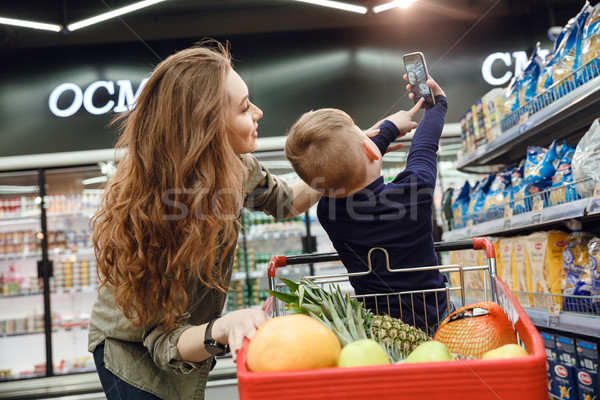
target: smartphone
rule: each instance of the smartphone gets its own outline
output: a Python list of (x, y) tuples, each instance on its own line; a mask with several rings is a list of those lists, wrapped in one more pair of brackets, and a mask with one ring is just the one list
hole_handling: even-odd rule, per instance
[(435, 100), (430, 88), (426, 84), (428, 77), (427, 69), (424, 57), (421, 52), (413, 52), (403, 56), (404, 63), (409, 82), (411, 86), (411, 90), (414, 95), (414, 100), (415, 104), (422, 97), (425, 99), (423, 107), (428, 108), (435, 106)]

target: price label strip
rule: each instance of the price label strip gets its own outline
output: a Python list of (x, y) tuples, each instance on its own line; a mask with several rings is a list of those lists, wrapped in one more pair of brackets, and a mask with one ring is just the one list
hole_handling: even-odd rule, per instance
[(553, 303), (549, 306), (548, 311), (548, 319), (547, 323), (548, 327), (553, 328), (558, 328), (559, 324), (560, 310), (560, 305), (556, 304), (557, 303)]

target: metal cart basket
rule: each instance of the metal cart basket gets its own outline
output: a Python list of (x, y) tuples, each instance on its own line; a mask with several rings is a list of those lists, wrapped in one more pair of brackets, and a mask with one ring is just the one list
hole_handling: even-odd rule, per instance
[[(451, 285), (441, 290), (458, 295), (462, 304), (466, 304), (463, 274), (470, 269), (484, 269), (488, 271), (489, 287), (484, 289), (484, 294), (489, 292), (492, 300), (501, 306), (511, 321), (521, 343), (530, 355), (518, 358), (481, 360), (472, 359), (427, 363), (403, 364), (346, 368), (326, 368), (306, 370), (256, 373), (246, 370), (247, 339), (238, 354), (237, 363), (238, 388), (241, 400), (296, 399), (300, 400), (321, 399), (335, 400), (357, 399), (496, 399), (515, 400), (548, 399), (548, 391), (545, 351), (542, 339), (531, 321), (506, 285), (496, 275), (494, 244), (484, 238), (474, 238), (470, 240), (456, 242), (436, 243), (436, 252), (473, 249), (485, 251), (488, 266), (464, 268), (459, 265), (449, 265), (411, 269), (416, 270), (438, 269), (442, 272), (457, 272), (460, 277), (460, 285)], [(276, 288), (277, 269), (289, 265), (336, 261), (340, 259), (335, 253), (292, 256), (276, 256), (271, 259), (268, 270), (270, 288)], [(281, 309), (276, 300), (270, 295), (262, 309), (273, 311), (277, 316)], [(422, 290), (389, 294), (378, 294), (373, 296), (413, 296), (423, 295)], [(340, 275), (312, 277), (330, 282), (336, 279), (348, 279), (349, 273)]]

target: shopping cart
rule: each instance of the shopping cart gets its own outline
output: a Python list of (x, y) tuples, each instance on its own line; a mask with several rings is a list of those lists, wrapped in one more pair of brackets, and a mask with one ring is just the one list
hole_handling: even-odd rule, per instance
[[(471, 359), (430, 363), (396, 364), (377, 366), (345, 368), (325, 368), (308, 370), (254, 373), (247, 370), (246, 363), (247, 339), (238, 354), (237, 363), (238, 388), (241, 400), (267, 400), (272, 399), (301, 400), (324, 399), (332, 400), (353, 399), (469, 399), (478, 400), (482, 399), (527, 400), (548, 398), (548, 390), (545, 353), (543, 341), (533, 324), (507, 287), (496, 275), (494, 244), (483, 237), (465, 241), (437, 243), (435, 247), (438, 252), (473, 249), (486, 251), (487, 266), (464, 268), (458, 265), (415, 268), (419, 270), (437, 268), (441, 271), (459, 273), (461, 285), (442, 289), (459, 295), (462, 304), (467, 304), (464, 287), (464, 273), (483, 268), (488, 271), (490, 299), (499, 303), (511, 321), (521, 343), (530, 355), (518, 358), (481, 360)], [(276, 256), (271, 259), (268, 269), (269, 284), (272, 289), (276, 287), (277, 269), (290, 265), (335, 261), (340, 259), (335, 253), (292, 256)], [(270, 296), (265, 303), (263, 309), (273, 311), (276, 316), (282, 310), (276, 299)], [(348, 274), (319, 277), (319, 279), (348, 278)], [(419, 295), (413, 291), (392, 294), (397, 295)]]

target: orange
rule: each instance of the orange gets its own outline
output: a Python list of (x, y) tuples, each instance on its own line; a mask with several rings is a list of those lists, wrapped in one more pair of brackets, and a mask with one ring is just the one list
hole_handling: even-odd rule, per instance
[(257, 372), (298, 370), (336, 366), (339, 355), (341, 351), (341, 346), (335, 334), (326, 326), (312, 317), (302, 314), (292, 314), (272, 318), (263, 324), (255, 333), (249, 345), (247, 353), (247, 366), (250, 371)]

